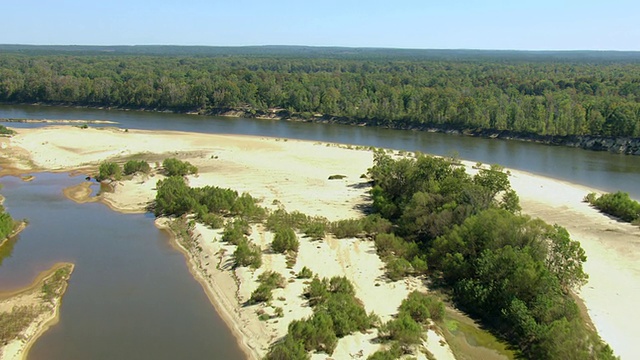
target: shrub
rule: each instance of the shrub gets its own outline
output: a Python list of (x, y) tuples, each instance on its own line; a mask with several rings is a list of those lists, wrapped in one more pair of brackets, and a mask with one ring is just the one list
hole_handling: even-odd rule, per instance
[(399, 280), (409, 274), (413, 273), (413, 268), (410, 262), (403, 258), (391, 258), (387, 263), (387, 274), (389, 278), (393, 281)]
[(445, 311), (444, 304), (439, 300), (433, 296), (427, 295), (418, 291), (413, 291), (402, 303), (400, 307), (400, 313), (405, 313), (411, 316), (416, 322), (423, 323), (429, 318), (438, 321), (443, 320)]
[(328, 180), (338, 180), (343, 179), (347, 177), (346, 175), (342, 175), (336, 174), (334, 175), (330, 175), (328, 178)]
[(142, 160), (137, 161), (135, 160), (130, 160), (125, 163), (124, 168), (124, 174), (127, 175), (133, 174), (137, 172), (148, 173), (149, 173), (151, 169), (149, 165), (146, 161)]
[(415, 321), (413, 319), (409, 314), (404, 313), (400, 313), (397, 319), (392, 320), (383, 326), (381, 330), (382, 333), (388, 334), (389, 339), (397, 341), (404, 346), (420, 343), (422, 341), (423, 331), (422, 326)]
[(290, 335), (286, 335), (282, 341), (277, 343), (272, 346), (267, 354), (264, 359), (267, 360), (309, 360), (310, 357), (306, 350), (302, 339), (297, 339)]
[(253, 291), (249, 300), (249, 303), (254, 304), (263, 302), (267, 302), (272, 300), (272, 288), (266, 284), (262, 283)]
[(324, 238), (326, 231), (327, 224), (326, 219), (322, 218), (314, 218), (307, 223), (302, 230), (305, 235), (313, 239), (318, 240)]
[(310, 269), (305, 266), (301, 270), (297, 275), (297, 277), (301, 279), (305, 279), (313, 277), (313, 273)]
[(342, 238), (355, 237), (362, 233), (363, 229), (362, 221), (358, 219), (344, 219), (346, 220), (341, 220), (331, 223), (331, 231), (336, 238)]
[(234, 267), (238, 267), (249, 266), (253, 268), (258, 268), (262, 265), (262, 261), (261, 257), (262, 253), (258, 245), (249, 243), (246, 239), (242, 239), (239, 243), (236, 249), (233, 254), (234, 262)]
[(250, 232), (250, 228), (248, 223), (243, 220), (237, 219), (232, 222), (228, 222), (223, 232), (222, 239), (223, 242), (228, 242), (232, 244), (237, 245), (242, 241), (246, 241), (245, 235), (248, 235)]
[(264, 284), (272, 288), (284, 288), (286, 285), (286, 281), (284, 277), (280, 274), (276, 272), (272, 271), (267, 271), (262, 274), (258, 277), (258, 281), (262, 284)]
[(618, 192), (611, 194), (604, 194), (596, 198), (595, 194), (591, 193), (584, 198), (591, 204), (603, 212), (621, 219), (627, 222), (633, 222), (640, 219), (640, 203), (631, 199), (628, 193), (618, 191)]
[(179, 216), (191, 212), (196, 205), (196, 202), (191, 195), (190, 189), (185, 182), (183, 178), (174, 176), (158, 181), (156, 186), (157, 190), (154, 211), (156, 216), (165, 215), (172, 215)]
[(175, 158), (168, 158), (164, 160), (162, 165), (164, 169), (167, 176), (185, 176), (191, 174), (197, 174), (198, 170), (195, 166), (186, 161), (181, 161)]
[(213, 229), (218, 229), (223, 227), (224, 225), (224, 218), (218, 215), (211, 213), (206, 213), (198, 216), (199, 220), (204, 224), (208, 226)]
[(14, 135), (16, 131), (6, 128), (6, 126), (2, 125), (0, 125), (0, 135)]
[(297, 252), (299, 247), (299, 242), (293, 229), (289, 228), (279, 228), (276, 232), (274, 239), (271, 245), (274, 251), (280, 253), (284, 253), (287, 251), (292, 251)]
[(122, 171), (121, 167), (117, 163), (105, 161), (100, 164), (99, 169), (99, 175), (95, 178), (99, 181), (108, 180), (106, 179), (115, 180), (120, 180), (122, 175)]

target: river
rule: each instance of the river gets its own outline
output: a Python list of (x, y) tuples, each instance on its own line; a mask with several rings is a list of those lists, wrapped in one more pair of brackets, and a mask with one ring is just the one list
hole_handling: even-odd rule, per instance
[[(36, 274), (59, 261), (74, 262), (76, 267), (61, 308), (60, 323), (45, 333), (32, 349), (29, 359), (91, 359), (136, 358), (173, 359), (178, 358), (239, 359), (243, 357), (230, 332), (214, 311), (200, 286), (190, 275), (182, 255), (170, 246), (166, 234), (154, 228), (152, 215), (121, 215), (98, 203), (76, 204), (64, 198), (61, 189), (84, 180), (80, 177), (72, 178), (67, 174), (40, 173), (30, 184), (10, 176), (0, 179), (9, 212), (16, 218), (29, 218), (30, 224), (14, 245), (11, 253), (0, 262), (0, 290), (27, 285)], [(485, 139), (442, 134), (329, 124), (320, 124), (271, 120), (239, 119), (177, 114), (59, 107), (1, 105), (0, 118), (111, 120), (123, 129), (170, 130), (267, 136), (400, 149), (440, 155), (456, 155), (463, 159), (501, 165), (608, 191), (623, 190), (640, 200), (640, 157), (636, 157), (513, 141)], [(36, 127), (44, 124), (12, 123), (13, 127)]]

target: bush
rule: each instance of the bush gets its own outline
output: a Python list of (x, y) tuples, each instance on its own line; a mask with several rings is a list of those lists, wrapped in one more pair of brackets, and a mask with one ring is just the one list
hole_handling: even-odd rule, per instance
[(246, 241), (245, 235), (248, 235), (250, 232), (250, 228), (248, 223), (243, 220), (237, 219), (232, 222), (228, 222), (223, 232), (222, 239), (220, 239), (224, 242), (228, 242), (232, 244), (237, 245), (242, 241)]
[(301, 229), (305, 235), (315, 240), (319, 240), (324, 238), (326, 231), (327, 223), (326, 219), (322, 218), (313, 218)]
[(0, 135), (14, 135), (16, 131), (6, 128), (6, 126), (2, 125), (0, 125)]
[(117, 163), (105, 161), (100, 164), (99, 169), (99, 175), (95, 178), (99, 181), (108, 180), (106, 179), (115, 180), (120, 180), (122, 176), (122, 171), (121, 167)]
[(191, 191), (182, 177), (173, 176), (162, 180), (158, 181), (156, 186), (157, 190), (154, 211), (156, 216), (165, 215), (170, 215), (179, 216), (191, 212), (196, 205), (196, 202), (191, 195)]
[(181, 161), (175, 158), (168, 158), (164, 160), (162, 165), (164, 169), (167, 176), (185, 176), (191, 174), (197, 174), (198, 170), (195, 166), (186, 161)]
[(302, 339), (297, 339), (290, 335), (286, 335), (282, 341), (275, 344), (271, 347), (264, 360), (309, 360), (310, 357), (306, 350)]
[(409, 314), (404, 313), (400, 313), (397, 319), (391, 320), (381, 328), (381, 333), (388, 334), (388, 338), (399, 342), (403, 346), (411, 345), (421, 343), (423, 335), (423, 327), (415, 321), (413, 319)]
[(313, 277), (313, 273), (310, 269), (305, 266), (301, 270), (297, 275), (298, 278), (303, 279), (311, 278)]
[(358, 219), (344, 219), (346, 220), (341, 220), (331, 223), (331, 231), (336, 238), (344, 238), (355, 237), (362, 233), (363, 229), (362, 221)]
[(149, 173), (151, 169), (149, 165), (146, 161), (142, 160), (137, 161), (135, 160), (130, 160), (125, 163), (124, 168), (124, 174), (127, 175), (133, 174), (137, 172), (148, 173)]
[(234, 267), (240, 267), (249, 266), (255, 269), (259, 268), (262, 264), (261, 254), (262, 255), (261, 250), (258, 245), (249, 243), (246, 239), (242, 239), (239, 243), (233, 255), (234, 261)]
[(262, 284), (266, 285), (273, 289), (276, 288), (284, 288), (286, 285), (286, 281), (284, 277), (280, 274), (276, 272), (272, 271), (267, 271), (262, 274), (258, 277), (258, 281)]
[(198, 217), (201, 222), (206, 225), (213, 229), (218, 229), (223, 227), (224, 225), (224, 218), (218, 215), (211, 213), (207, 213), (203, 214), (198, 216)]
[(297, 252), (299, 247), (299, 242), (293, 229), (289, 228), (282, 228), (277, 230), (273, 241), (271, 245), (273, 250), (278, 253), (284, 253), (288, 251), (292, 251)]
[(268, 302), (272, 300), (272, 288), (266, 284), (262, 283), (257, 288), (253, 291), (249, 300), (249, 303), (254, 304), (264, 302)]
[(390, 258), (387, 263), (387, 274), (389, 278), (393, 281), (397, 281), (410, 274), (413, 273), (413, 268), (410, 262), (403, 258)]
[(631, 199), (628, 193), (618, 191), (618, 192), (611, 194), (604, 194), (596, 198), (596, 195), (592, 193), (588, 194), (585, 198), (591, 204), (603, 212), (621, 219), (627, 222), (633, 222), (640, 219), (640, 203)]
[(439, 321), (443, 320), (445, 312), (444, 304), (439, 300), (433, 296), (426, 295), (418, 291), (413, 291), (402, 303), (400, 307), (400, 313), (405, 313), (411, 316), (416, 322), (423, 323), (429, 318), (435, 321)]

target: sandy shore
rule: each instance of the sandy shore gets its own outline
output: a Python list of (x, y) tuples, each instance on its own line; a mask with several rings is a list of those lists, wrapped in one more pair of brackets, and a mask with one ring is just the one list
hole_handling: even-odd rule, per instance
[[(11, 139), (2, 139), (2, 156), (13, 165), (9, 169), (14, 172), (25, 172), (33, 168), (62, 171), (95, 167), (99, 161), (109, 158), (124, 160), (139, 155), (154, 164), (169, 156), (187, 159), (199, 168), (199, 175), (188, 178), (192, 186), (213, 185), (250, 193), (268, 207), (284, 206), (288, 211), (298, 210), (309, 215), (319, 215), (334, 220), (361, 216), (360, 208), (369, 202), (367, 189), (360, 177), (372, 164), (372, 152), (365, 150), (354, 150), (341, 146), (281, 139), (172, 132), (125, 131), (116, 129), (84, 129), (57, 126), (23, 131)], [(229, 260), (233, 248), (218, 241), (220, 233), (199, 225), (192, 231), (204, 251), (193, 254), (186, 252), (195, 276), (252, 358), (263, 356), (270, 343), (284, 334), (290, 321), (308, 316), (312, 311), (299, 298), (305, 283), (292, 275), (305, 265), (321, 276), (345, 275), (355, 284), (357, 294), (368, 311), (373, 311), (385, 320), (395, 314), (402, 299), (413, 289), (427, 290), (420, 280), (384, 281), (383, 265), (370, 242), (356, 239), (337, 240), (330, 238), (318, 243), (302, 239), (297, 263), (293, 269), (286, 269), (284, 256), (265, 251), (262, 268), (253, 272), (242, 268), (231, 270)], [(552, 179), (512, 170), (511, 182), (521, 199), (523, 212), (566, 227), (574, 239), (580, 240), (590, 260), (584, 265), (591, 278), (580, 294), (600, 334), (623, 359), (633, 358), (640, 348), (635, 340), (633, 323), (626, 320), (638, 313), (634, 305), (640, 301), (640, 229), (607, 218), (581, 201), (584, 195), (593, 190)], [(101, 195), (112, 208), (131, 212), (142, 211), (154, 197), (155, 184), (161, 175), (150, 177), (141, 176), (116, 184), (115, 192)], [(241, 306), (256, 286), (257, 275), (270, 269), (280, 272), (290, 281), (285, 289), (275, 290), (272, 306)], [(371, 341), (376, 333), (350, 335), (339, 342), (334, 358), (347, 358), (361, 354), (364, 358), (379, 346)], [(441, 341), (430, 338), (426, 347), (440, 359), (453, 358), (447, 345), (433, 347)], [(255, 227), (251, 240), (267, 250), (272, 234)], [(276, 306), (285, 309), (284, 317), (263, 321), (257, 320), (256, 311), (273, 312)], [(81, 200), (88, 184), (72, 190)], [(333, 174), (346, 175), (343, 180), (327, 180)]]
[(43, 293), (42, 288), (44, 283), (58, 270), (65, 267), (69, 269), (69, 276), (73, 271), (74, 265), (69, 263), (57, 263), (50, 269), (39, 274), (33, 282), (25, 288), (9, 293), (0, 293), (0, 313), (10, 313), (15, 306), (27, 307), (31, 307), (36, 315), (26, 328), (20, 332), (16, 338), (7, 342), (6, 344), (0, 344), (0, 360), (22, 360), (26, 358), (30, 348), (41, 335), (58, 322), (59, 314), (59, 310), (65, 290), (66, 291), (68, 278), (64, 280), (56, 295), (49, 301), (43, 299)]

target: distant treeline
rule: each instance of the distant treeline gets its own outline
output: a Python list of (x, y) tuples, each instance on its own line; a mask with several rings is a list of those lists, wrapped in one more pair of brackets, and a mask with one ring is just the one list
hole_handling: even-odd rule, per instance
[(45, 103), (200, 112), (208, 115), (236, 109), (250, 115), (267, 113), (268, 109), (279, 108), (287, 116), (308, 119), (319, 116), (346, 122), (402, 128), (426, 128), (510, 131), (526, 134), (551, 135), (592, 135), (608, 137), (640, 137), (640, 60), (634, 54), (564, 53), (453, 51), (436, 51), (327, 48), (323, 51), (313, 48), (256, 47), (244, 52), (234, 48), (209, 54), (204, 47), (190, 56), (186, 49), (167, 48), (167, 55), (161, 55), (163, 47), (119, 47), (111, 52), (99, 48), (57, 49), (4, 46), (0, 58), (0, 101), (16, 103)]

